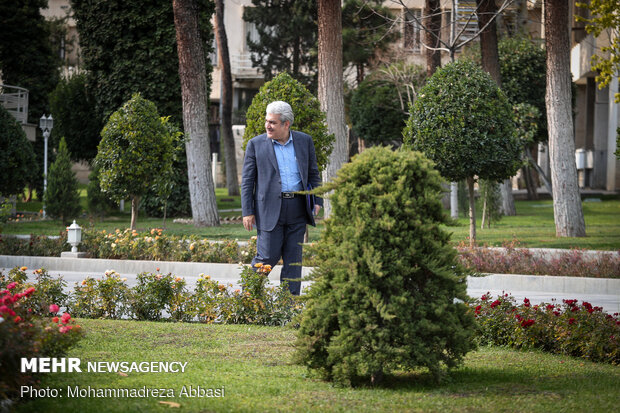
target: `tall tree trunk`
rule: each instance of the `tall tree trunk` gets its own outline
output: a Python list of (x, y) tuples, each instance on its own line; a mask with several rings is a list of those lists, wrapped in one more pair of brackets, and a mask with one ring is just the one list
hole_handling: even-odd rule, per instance
[(179, 63), (179, 75), (181, 84), (183, 112), (183, 121), (186, 138), (186, 149), (190, 198), (194, 226), (219, 226), (219, 218), (216, 203), (213, 178), (211, 170), (211, 159), (208, 129), (208, 104), (205, 55), (198, 24), (198, 9), (196, 0), (173, 0), (173, 7)]
[(573, 135), (573, 124), (571, 102), (570, 46), (569, 33), (569, 4), (564, 0), (546, 0), (544, 5), (545, 35), (547, 55), (546, 96), (546, 104), (548, 124), (550, 161), (556, 236), (561, 237), (581, 237), (586, 235), (584, 218), (579, 190), (575, 158), (575, 145)]
[(427, 29), (425, 32), (425, 46), (430, 47), (426, 49), (426, 59), (427, 75), (428, 77), (432, 76), (437, 69), (441, 66), (441, 51), (429, 49), (430, 48), (437, 48), (441, 45), (439, 41), (441, 32), (441, 17), (440, 0), (425, 0), (424, 19), (423, 23)]
[[(318, 98), (322, 109), (326, 114), (328, 132), (335, 135), (334, 148), (329, 158), (328, 164), (323, 173), (323, 181), (326, 182), (336, 175), (341, 166), (348, 161), (348, 140), (346, 129), (344, 105), (343, 74), (342, 39), (341, 0), (318, 0)], [(331, 209), (328, 200), (325, 200), (325, 217), (329, 216)]]
[(224, 145), (224, 151), (226, 170), (226, 183), (229, 196), (240, 195), (237, 167), (235, 143), (232, 131), (232, 107), (233, 93), (231, 67), (230, 62), (226, 31), (224, 23), (224, 0), (216, 0), (215, 4), (216, 8), (216, 17), (215, 21), (216, 35), (221, 65), (221, 76), (222, 88), (220, 97), (222, 106), (221, 132)]
[[(482, 67), (495, 81), (500, 89), (502, 85), (499, 62), (498, 46), (497, 27), (496, 23), (497, 7), (494, 0), (476, 0), (477, 8), (478, 25), (480, 32), (480, 42)], [(512, 189), (509, 178), (503, 182), (500, 193), (502, 197), (502, 210), (505, 215), (513, 216), (516, 215), (516, 211)], [(483, 31), (486, 24), (488, 26)]]
[(130, 227), (131, 231), (136, 230), (137, 227), (138, 209), (140, 197), (138, 196), (132, 196), (131, 199), (131, 222)]
[(474, 247), (476, 244), (476, 227), (475, 204), (474, 179), (473, 175), (472, 177), (467, 177), (467, 181), (469, 193), (469, 207), (470, 229), (470, 247)]

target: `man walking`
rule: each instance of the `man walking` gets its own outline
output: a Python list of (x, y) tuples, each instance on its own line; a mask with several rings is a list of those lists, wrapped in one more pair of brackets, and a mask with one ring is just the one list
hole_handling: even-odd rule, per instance
[[(265, 124), (266, 133), (253, 138), (247, 143), (242, 174), (241, 195), (244, 228), (251, 231), (255, 224), (257, 231), (257, 253), (251, 264), (261, 263), (275, 266), (282, 257), (283, 263), (280, 281), (301, 279), (302, 244), (307, 224), (315, 225), (314, 217), (318, 212), (322, 204), (322, 199), (317, 198), (313, 207), (304, 196), (295, 192), (317, 187), (320, 183), (320, 178), (313, 141), (309, 135), (290, 129), (294, 119), (292, 108), (288, 103), (281, 101), (274, 101), (267, 106)], [(289, 289), (293, 295), (300, 295), (301, 281), (289, 281)]]

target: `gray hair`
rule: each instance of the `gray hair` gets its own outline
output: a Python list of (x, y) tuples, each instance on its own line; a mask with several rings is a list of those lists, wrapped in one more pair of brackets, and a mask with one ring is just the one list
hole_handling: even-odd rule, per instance
[(280, 114), (280, 120), (283, 122), (289, 121), (291, 126), (294, 120), (294, 116), (293, 111), (290, 105), (283, 101), (274, 101), (267, 105), (266, 114)]

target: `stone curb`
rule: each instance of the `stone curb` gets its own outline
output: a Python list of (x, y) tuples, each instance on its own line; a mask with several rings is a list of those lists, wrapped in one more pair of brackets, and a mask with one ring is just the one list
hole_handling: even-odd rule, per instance
[[(159, 272), (164, 274), (171, 273), (176, 276), (183, 277), (194, 277), (202, 273), (218, 279), (235, 281), (239, 279), (240, 264), (156, 261), (71, 258), (19, 256), (12, 256), (0, 255), (0, 268), (12, 268), (18, 266), (25, 266), (32, 269), (41, 268), (57, 271), (65, 271), (103, 274), (108, 270), (112, 269), (122, 274), (137, 274), (143, 272), (155, 272), (159, 267)], [(508, 274), (490, 274), (480, 277), (468, 277), (468, 288), (479, 290), (491, 290), (548, 292), (568, 294), (620, 295), (620, 279), (581, 277), (545, 276)], [(270, 279), (279, 280), (281, 266), (276, 266), (270, 275)], [(302, 274), (306, 277), (311, 271), (312, 267), (303, 267)]]

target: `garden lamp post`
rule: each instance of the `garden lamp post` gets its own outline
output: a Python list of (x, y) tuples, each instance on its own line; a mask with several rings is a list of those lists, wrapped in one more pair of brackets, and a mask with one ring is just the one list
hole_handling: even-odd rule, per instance
[[(44, 113), (40, 119), (39, 126), (43, 133), (44, 141), (44, 180), (43, 195), (45, 194), (47, 186), (47, 164), (48, 156), (47, 158), (48, 148), (48, 139), (50, 135), (51, 131), (53, 127), (53, 119), (51, 113), (47, 118)], [(45, 201), (44, 199), (43, 208), (43, 218), (47, 217), (46, 216), (46, 210)]]
[(71, 253), (77, 253), (78, 251), (77, 246), (81, 243), (81, 232), (82, 228), (77, 224), (75, 220), (70, 226), (66, 228), (67, 232), (67, 242), (72, 246)]

